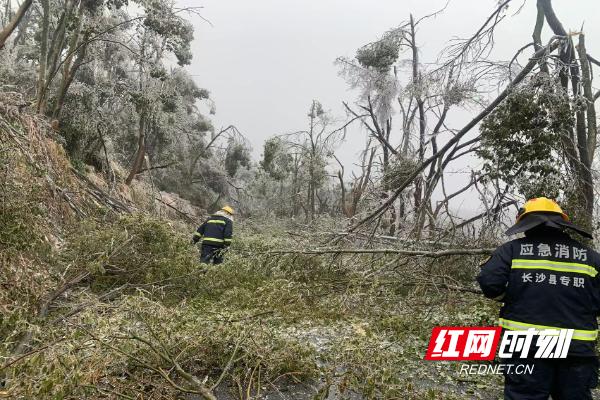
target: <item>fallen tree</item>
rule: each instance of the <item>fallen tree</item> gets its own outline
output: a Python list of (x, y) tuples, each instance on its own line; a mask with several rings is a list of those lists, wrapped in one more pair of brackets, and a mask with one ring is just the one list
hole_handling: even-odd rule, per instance
[(293, 254), (321, 255), (319, 254), (392, 254), (409, 256), (426, 257), (436, 258), (440, 257), (466, 255), (489, 255), (495, 250), (491, 248), (473, 249), (453, 249), (437, 251), (410, 250), (396, 249), (354, 249), (332, 248), (326, 248), (324, 249), (288, 250), (274, 250), (256, 254), (276, 255)]

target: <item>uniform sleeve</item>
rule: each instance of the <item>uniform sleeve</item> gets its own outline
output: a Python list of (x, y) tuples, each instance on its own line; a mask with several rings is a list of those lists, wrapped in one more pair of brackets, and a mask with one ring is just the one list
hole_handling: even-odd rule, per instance
[(223, 237), (225, 246), (229, 246), (230, 245), (232, 241), (233, 229), (233, 224), (231, 220), (227, 220), (226, 223)]
[(510, 243), (506, 243), (495, 250), (491, 257), (482, 265), (477, 280), (485, 296), (492, 299), (501, 300), (504, 296), (508, 282), (511, 269), (512, 255), (512, 247)]
[(197, 243), (204, 235), (206, 224), (206, 222), (205, 222), (201, 225), (200, 225), (194, 234), (192, 239), (193, 241), (193, 243)]

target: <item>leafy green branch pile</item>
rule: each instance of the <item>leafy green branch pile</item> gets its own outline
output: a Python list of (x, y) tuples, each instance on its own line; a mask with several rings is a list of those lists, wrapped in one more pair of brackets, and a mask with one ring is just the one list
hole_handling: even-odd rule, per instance
[[(403, 286), (399, 279), (386, 276), (363, 279), (357, 264), (303, 257), (285, 257), (270, 259), (264, 256), (247, 257), (251, 251), (272, 245), (265, 236), (247, 237), (237, 242), (225, 265), (202, 270), (196, 263), (196, 254), (187, 242), (188, 236), (175, 231), (165, 222), (142, 216), (127, 216), (110, 223), (99, 224), (85, 221), (65, 239), (65, 245), (54, 258), (53, 270), (60, 274), (76, 275), (83, 271), (90, 272), (89, 285), (82, 285), (60, 299), (45, 321), (30, 319), (26, 323), (35, 324), (35, 338), (30, 349), (40, 350), (16, 363), (4, 372), (9, 379), (19, 377), (19, 385), (11, 387), (11, 395), (23, 398), (102, 398), (107, 395), (149, 398), (174, 398), (179, 391), (146, 365), (162, 369), (181, 387), (188, 387), (172, 372), (173, 366), (161, 357), (163, 351), (175, 358), (182, 367), (218, 392), (237, 399), (309, 382), (310, 392), (324, 399), (328, 393), (361, 393), (370, 398), (460, 398), (461, 393), (476, 392), (475, 384), (457, 384), (456, 373), (451, 365), (431, 365), (421, 360), (432, 325), (492, 323), (494, 312), (475, 297), (433, 292), (427, 289)], [(8, 361), (11, 346), (26, 325), (22, 315), (16, 323), (3, 320), (3, 329), (12, 332), (2, 351)], [(121, 288), (117, 296), (105, 299), (100, 296)], [(476, 384), (489, 386), (498, 383), (484, 381)], [(79, 313), (69, 315), (78, 307), (84, 307)]]
[[(190, 226), (145, 215), (116, 215), (89, 199), (71, 174), (65, 156), (51, 140), (23, 129), (23, 120), (4, 120), (0, 150), (1, 168), (0, 241), (0, 354), (0, 397), (31, 399), (127, 398), (172, 399), (186, 393), (226, 398), (256, 398), (266, 393), (292, 393), (289, 398), (340, 398), (359, 395), (369, 398), (461, 398), (482, 394), (481, 387), (499, 393), (496, 378), (482, 378), (473, 382), (461, 382), (453, 365), (424, 363), (422, 357), (433, 325), (492, 324), (496, 310), (473, 294), (452, 292), (430, 285), (452, 275), (459, 285), (470, 286), (476, 260), (457, 257), (440, 262), (367, 255), (333, 256), (324, 257), (301, 255), (272, 256), (263, 254), (273, 248), (298, 247), (298, 240), (285, 240), (286, 232), (276, 232), (269, 226), (240, 226), (226, 264), (214, 268), (197, 264), (197, 251), (189, 243)], [(73, 206), (84, 211), (88, 218), (78, 218)], [(7, 125), (16, 131), (7, 135)]]

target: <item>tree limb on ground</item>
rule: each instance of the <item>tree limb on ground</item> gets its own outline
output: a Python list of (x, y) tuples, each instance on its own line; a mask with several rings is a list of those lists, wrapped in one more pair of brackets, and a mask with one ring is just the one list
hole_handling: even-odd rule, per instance
[(325, 254), (394, 254), (410, 256), (416, 256), (437, 258), (440, 257), (462, 255), (489, 255), (495, 250), (491, 248), (471, 249), (453, 249), (437, 251), (406, 250), (396, 249), (340, 249), (330, 248), (328, 249), (289, 250), (275, 250), (257, 254), (277, 255), (294, 254), (320, 255)]
[(172, 163), (169, 163), (157, 166), (143, 168), (138, 171), (138, 174), (144, 173), (144, 172), (152, 170), (163, 169), (168, 168), (176, 164), (175, 162), (170, 162)]
[(187, 221), (193, 224), (197, 224), (198, 222), (193, 217), (181, 210), (177, 208), (171, 204), (167, 202), (166, 202), (158, 197), (155, 197), (155, 200), (158, 201), (168, 207), (175, 211), (176, 213), (180, 215)]
[[(55, 300), (63, 294), (89, 277), (90, 275), (89, 271), (84, 271), (63, 284), (52, 293), (40, 304), (37, 315), (37, 318), (42, 321), (47, 318), (51, 306)], [(34, 331), (31, 327), (22, 336), (19, 342), (12, 352), (13, 356), (17, 357), (25, 353), (33, 337)]]
[(125, 203), (112, 197), (94, 183), (84, 174), (71, 167), (71, 171), (83, 182), (87, 185), (86, 190), (87, 192), (103, 204), (107, 206), (117, 212), (122, 213), (130, 214), (132, 211)]
[(79, 325), (78, 327), (95, 341), (105, 347), (129, 358), (137, 363), (141, 366), (157, 373), (171, 385), (175, 389), (183, 393), (194, 394), (198, 394), (209, 400), (216, 400), (214, 394), (201, 382), (197, 378), (181, 368), (181, 366), (168, 355), (156, 350), (152, 343), (138, 336), (133, 336), (128, 339), (134, 340), (149, 345), (151, 351), (154, 351), (160, 358), (173, 364), (171, 370), (196, 388), (190, 389), (181, 386), (171, 379), (169, 375), (170, 370), (167, 371), (160, 367), (152, 365), (133, 354), (125, 351), (96, 336), (90, 331)]

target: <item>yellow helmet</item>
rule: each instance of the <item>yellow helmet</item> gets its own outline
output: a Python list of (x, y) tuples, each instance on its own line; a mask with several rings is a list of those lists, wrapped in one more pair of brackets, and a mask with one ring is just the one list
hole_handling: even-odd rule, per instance
[(228, 205), (221, 208), (221, 211), (223, 211), (229, 214), (234, 215), (234, 209), (230, 206)]
[(519, 211), (517, 215), (517, 222), (519, 222), (522, 218), (528, 214), (535, 212), (542, 212), (559, 214), (565, 221), (569, 221), (569, 217), (563, 211), (559, 205), (554, 201), (545, 197), (539, 197), (528, 200), (524, 205)]

